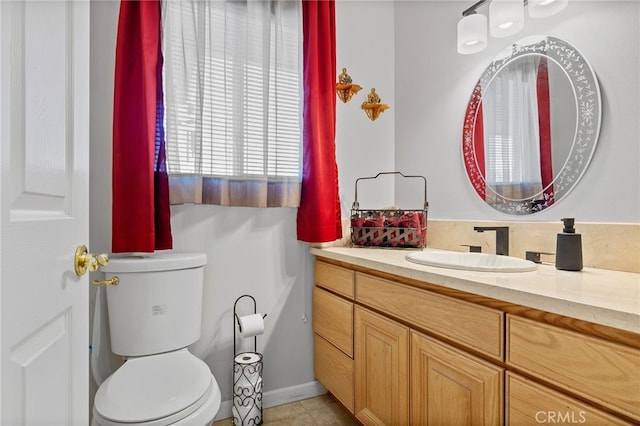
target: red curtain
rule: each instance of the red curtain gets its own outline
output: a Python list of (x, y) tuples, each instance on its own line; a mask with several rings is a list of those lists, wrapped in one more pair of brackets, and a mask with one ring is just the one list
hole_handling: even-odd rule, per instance
[(301, 200), (297, 216), (297, 234), (299, 240), (309, 242), (328, 242), (342, 238), (342, 231), (338, 185), (338, 173), (335, 155), (336, 96), (335, 91), (336, 77), (335, 0), (303, 0), (303, 78), (304, 96), (303, 119), (303, 168)]
[(554, 190), (553, 185), (553, 168), (551, 142), (550, 105), (549, 92), (548, 66), (546, 58), (542, 57), (538, 66), (536, 89), (537, 89), (538, 117), (539, 121), (540, 149), (540, 160), (542, 185), (545, 195), (545, 199), (549, 205), (553, 204), (554, 200), (553, 194)]
[(159, 0), (141, 1), (121, 0), (116, 49), (114, 101), (113, 137), (112, 252), (152, 252), (156, 249), (168, 249), (172, 247), (167, 175), (164, 164), (163, 104), (161, 75), (162, 69), (160, 4)]

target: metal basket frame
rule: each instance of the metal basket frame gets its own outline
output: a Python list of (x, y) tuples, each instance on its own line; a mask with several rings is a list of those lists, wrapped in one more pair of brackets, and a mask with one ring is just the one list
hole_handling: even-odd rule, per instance
[[(427, 216), (428, 211), (427, 190), (427, 182), (425, 176), (415, 175), (405, 175), (400, 172), (380, 172), (376, 176), (359, 178), (355, 181), (355, 199), (351, 211), (351, 240), (352, 246), (369, 247), (420, 248), (424, 248), (426, 244)], [(358, 201), (358, 183), (362, 180), (376, 179), (382, 175), (397, 175), (407, 178), (414, 178), (421, 179), (424, 183), (424, 203), (422, 209), (360, 209)], [(396, 226), (403, 217), (411, 217), (415, 213), (419, 221), (419, 226)], [(364, 221), (373, 221), (382, 226), (358, 226), (353, 223)]]

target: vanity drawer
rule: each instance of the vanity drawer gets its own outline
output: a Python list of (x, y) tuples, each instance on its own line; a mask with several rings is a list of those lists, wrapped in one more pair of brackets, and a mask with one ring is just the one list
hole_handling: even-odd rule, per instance
[(580, 401), (512, 373), (508, 372), (506, 376), (506, 424), (515, 425), (553, 423), (574, 423), (588, 425), (632, 425), (630, 423), (606, 413)]
[(316, 261), (315, 266), (315, 284), (342, 295), (351, 299), (354, 299), (354, 271), (345, 268), (320, 261)]
[(507, 346), (506, 360), (508, 364), (590, 400), (640, 421), (640, 350), (588, 336), (572, 331), (514, 316), (507, 315)]
[(360, 303), (374, 308), (445, 338), (449, 339), (498, 360), (503, 360), (504, 340), (504, 315), (501, 311), (477, 305), (417, 288), (397, 283), (362, 273), (356, 273), (356, 300)]
[(342, 351), (349, 357), (353, 357), (353, 303), (315, 286), (313, 296), (313, 328), (314, 332), (323, 337)]
[(319, 335), (314, 334), (314, 368), (315, 376), (352, 414), (354, 411), (354, 361), (332, 345)]

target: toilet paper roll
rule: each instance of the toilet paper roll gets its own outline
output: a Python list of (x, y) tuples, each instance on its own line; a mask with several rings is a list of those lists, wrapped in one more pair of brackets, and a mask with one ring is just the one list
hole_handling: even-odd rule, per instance
[(246, 389), (257, 390), (262, 390), (262, 382), (261, 371), (255, 370), (250, 370), (244, 369), (234, 371), (234, 392), (242, 393), (246, 394)]
[(257, 402), (246, 401), (247, 405), (241, 405), (237, 404), (232, 407), (233, 422), (234, 426), (249, 426), (262, 424), (262, 405), (261, 401), (255, 401)]
[(262, 424), (262, 355), (254, 352), (246, 352), (238, 354), (234, 357), (233, 388), (234, 393), (232, 410), (234, 426), (249, 426)]
[(240, 332), (240, 336), (244, 338), (249, 337), (260, 335), (264, 334), (264, 322), (263, 315), (259, 313), (250, 315), (244, 316), (238, 318)]
[(253, 391), (261, 391), (262, 387), (262, 355), (257, 353), (245, 352), (237, 355), (234, 359), (234, 370), (233, 374), (234, 392), (241, 394), (245, 394), (249, 388)]
[(243, 396), (245, 397), (262, 392), (263, 386), (263, 380), (261, 377), (257, 379), (250, 379), (243, 377), (239, 377), (234, 383), (233, 389), (234, 395), (238, 397)]
[(246, 352), (238, 354), (234, 357), (234, 362), (240, 364), (252, 364), (257, 362), (261, 360), (262, 358), (263, 357), (259, 354), (254, 352)]

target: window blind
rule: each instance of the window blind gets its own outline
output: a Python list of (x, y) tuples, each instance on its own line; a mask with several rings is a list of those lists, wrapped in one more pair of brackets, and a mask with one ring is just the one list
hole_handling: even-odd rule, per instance
[(164, 73), (165, 79), (167, 168), (170, 175), (197, 175), (205, 177), (231, 177), (236, 180), (266, 178), (278, 180), (301, 179), (301, 66), (300, 19), (297, 8), (290, 7), (292, 2), (248, 2), (269, 10), (252, 11), (247, 2), (235, 1), (185, 2), (168, 1), (163, 4), (163, 38), (165, 61)]

